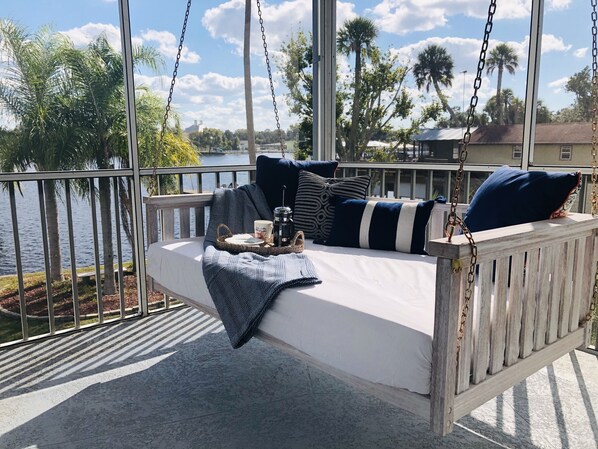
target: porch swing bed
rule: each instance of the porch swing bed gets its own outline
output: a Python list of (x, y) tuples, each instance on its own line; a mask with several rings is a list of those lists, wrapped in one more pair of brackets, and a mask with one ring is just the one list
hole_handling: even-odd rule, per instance
[[(565, 214), (563, 210), (553, 208), (544, 216), (490, 225), (473, 221), (472, 209), (482, 185), (472, 200), (472, 208), (458, 202), (470, 134), (496, 0), (491, 0), (480, 60), (459, 161), (456, 185), (450, 204), (434, 203), (425, 227), (425, 251), (386, 251), (364, 247), (323, 246), (306, 239), (303, 253), (313, 265), (322, 283), (283, 290), (265, 311), (255, 336), (306, 362), (388, 402), (428, 419), (432, 430), (441, 436), (451, 432), (455, 421), (572, 350), (589, 345), (595, 296), (598, 255), (598, 221), (591, 214)], [(147, 233), (147, 271), (151, 287), (215, 317), (219, 316), (202, 273), (206, 214), (215, 200), (213, 193), (155, 195), (145, 198)], [(537, 193), (523, 199), (506, 190), (498, 198), (482, 200), (482, 221), (492, 215), (502, 221), (507, 211), (514, 210), (513, 199), (525, 214), (539, 202)], [(570, 206), (571, 193), (578, 190), (581, 173), (577, 173), (557, 205)], [(593, 214), (596, 206), (596, 178), (593, 174)], [(593, 162), (596, 168), (596, 138), (593, 139)], [(511, 176), (515, 171), (498, 169), (501, 175)], [(397, 200), (376, 198), (378, 202), (389, 203)], [(459, 219), (467, 210), (469, 222)], [(541, 195), (552, 189), (540, 187)], [(515, 174), (527, 178), (527, 171)]]
[[(464, 235), (454, 236), (450, 243), (442, 236), (448, 205), (435, 204), (428, 225), (427, 256), (380, 250), (321, 246), (307, 240), (304, 253), (314, 263), (322, 284), (283, 290), (265, 314), (255, 336), (375, 396), (430, 420), (432, 430), (441, 435), (451, 432), (455, 421), (570, 351), (588, 344), (592, 323), (586, 319), (592, 302), (595, 269), (598, 258), (598, 220), (587, 214), (579, 214), (474, 233), (477, 249), (474, 291), (464, 323), (461, 343), (458, 336), (467, 284), (467, 271), (453, 268), (461, 263), (465, 269), (470, 262), (472, 247)], [(206, 193), (145, 197), (148, 231), (147, 268), (152, 287), (213, 316), (219, 317), (202, 276), (203, 237), (201, 224), (214, 195)], [(196, 218), (196, 237), (190, 237), (189, 217), (193, 213)], [(175, 209), (179, 219), (178, 239), (174, 239)]]

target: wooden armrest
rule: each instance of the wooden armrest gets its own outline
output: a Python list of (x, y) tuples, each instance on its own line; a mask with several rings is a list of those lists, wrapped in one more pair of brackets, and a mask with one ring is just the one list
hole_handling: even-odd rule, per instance
[(210, 206), (213, 200), (213, 192), (206, 192), (204, 193), (183, 194), (171, 195), (158, 195), (143, 198), (143, 202), (154, 209), (169, 209), (184, 208)]
[[(472, 233), (478, 249), (478, 262), (495, 259), (499, 257), (536, 248), (559, 241), (565, 241), (592, 235), (598, 227), (598, 220), (587, 214), (571, 214), (565, 217), (534, 222)], [(450, 259), (470, 259), (471, 249), (467, 239), (464, 235), (454, 236), (449, 244), (447, 237), (433, 240), (428, 243), (428, 251), (430, 255)]]

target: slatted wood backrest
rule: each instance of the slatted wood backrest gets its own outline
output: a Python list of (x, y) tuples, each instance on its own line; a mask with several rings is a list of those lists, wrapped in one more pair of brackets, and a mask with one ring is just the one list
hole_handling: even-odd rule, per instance
[[(191, 235), (200, 236), (204, 235), (205, 229), (206, 208), (212, 203), (212, 193), (204, 193), (200, 194), (167, 195), (148, 197), (143, 198), (146, 209), (146, 228), (148, 245), (161, 240), (171, 240), (175, 238), (185, 238)], [(427, 240), (441, 238), (444, 234), (444, 228), (450, 207), (451, 205), (436, 203), (432, 211), (427, 230)], [(401, 202), (416, 203), (420, 200), (373, 198), (378, 201)], [(456, 212), (462, 217), (466, 210), (467, 204), (459, 204)], [(194, 217), (195, 231), (191, 233), (191, 216)], [(177, 227), (179, 232), (174, 232)]]
[[(148, 197), (143, 198), (146, 209), (146, 229), (148, 246), (152, 243), (162, 240), (172, 240), (176, 237), (181, 238), (186, 238), (192, 235), (199, 236), (204, 235), (205, 231), (206, 209), (211, 203), (213, 194), (208, 193), (195, 194), (167, 195)], [(194, 219), (194, 233), (191, 232), (191, 217), (193, 213)], [(175, 226), (178, 221), (178, 234), (175, 230)]]
[[(580, 321), (588, 310), (592, 294), (594, 270), (598, 259), (597, 221), (586, 215), (574, 214), (568, 217), (482, 232), (474, 234), (478, 244), (478, 265), (476, 269), (476, 281), (459, 356), (456, 378), (456, 394), (461, 393), (512, 366), (577, 331)], [(460, 236), (452, 241), (461, 249), (451, 248), (440, 242), (430, 242), (431, 253), (450, 259), (460, 259), (467, 268), (469, 250), (466, 241)], [(465, 268), (458, 278), (464, 286), (466, 272)]]

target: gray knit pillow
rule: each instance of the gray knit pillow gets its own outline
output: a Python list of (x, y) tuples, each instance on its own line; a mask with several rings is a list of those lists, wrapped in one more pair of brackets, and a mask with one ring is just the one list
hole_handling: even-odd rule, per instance
[(324, 241), (328, 238), (334, 217), (334, 207), (329, 199), (334, 196), (340, 196), (352, 199), (365, 199), (371, 176), (367, 175), (344, 178), (326, 178), (303, 170), (299, 172), (298, 188), (295, 203), (295, 209), (293, 215), (296, 230), (302, 230), (307, 238), (317, 241)]

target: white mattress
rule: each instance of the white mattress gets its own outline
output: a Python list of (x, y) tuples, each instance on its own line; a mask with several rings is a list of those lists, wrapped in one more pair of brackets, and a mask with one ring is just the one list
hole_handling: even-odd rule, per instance
[[(266, 313), (259, 327), (260, 330), (333, 367), (366, 380), (429, 395), (434, 315), (435, 275), (436, 258), (388, 251), (321, 246), (307, 240), (304, 253), (312, 260), (322, 284), (284, 290)], [(201, 305), (214, 306), (202, 275), (203, 238), (191, 238), (152, 244), (148, 251), (148, 274), (164, 287)]]

